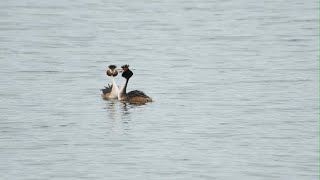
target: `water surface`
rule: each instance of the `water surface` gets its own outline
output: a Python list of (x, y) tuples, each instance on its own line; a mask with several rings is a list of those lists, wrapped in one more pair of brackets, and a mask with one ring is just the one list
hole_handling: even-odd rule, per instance
[[(317, 1), (267, 1), (239, 0), (219, 1), (192, 0), (162, 1), (158, 0), (114, 1), (94, 0), (87, 2), (83, 0), (68, 1), (2, 0), (0, 7), (0, 179), (69, 179), (206, 179), (281, 180), (286, 179), (313, 180), (319, 177), (319, 130), (318, 126), (319, 102), (319, 67), (318, 63), (319, 51), (319, 5)], [(108, 64), (129, 64), (134, 73), (127, 90), (141, 89), (156, 101), (143, 105), (138, 105), (102, 100), (99, 89), (112, 81), (104, 74)], [(120, 87), (125, 81), (119, 75), (116, 80)]]

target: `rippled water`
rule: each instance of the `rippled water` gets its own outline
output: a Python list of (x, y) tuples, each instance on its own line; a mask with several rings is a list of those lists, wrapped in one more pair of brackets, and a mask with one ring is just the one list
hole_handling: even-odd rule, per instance
[[(262, 1), (246, 0), (211, 1), (199, 0), (195, 1), (179, 0), (174, 1), (146, 0), (127, 1), (85, 0), (66, 1), (1, 0), (0, 8), (0, 179), (145, 179), (241, 179), (245, 180), (268, 179), (286, 179), (313, 180), (319, 177), (319, 126), (318, 122), (319, 104), (319, 62), (319, 5), (317, 1), (277, 0)], [(129, 63), (134, 73), (127, 90), (141, 89), (156, 102), (138, 105), (102, 100), (99, 89), (112, 82), (104, 73), (109, 64), (123, 65)], [(120, 86), (125, 82), (119, 75), (116, 80)]]

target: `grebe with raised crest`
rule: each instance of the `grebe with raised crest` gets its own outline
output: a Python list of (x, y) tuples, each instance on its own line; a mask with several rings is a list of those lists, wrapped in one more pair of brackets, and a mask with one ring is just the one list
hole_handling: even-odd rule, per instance
[(114, 65), (110, 65), (108, 71), (107, 69), (106, 74), (112, 78), (112, 85), (109, 85), (109, 83), (107, 88), (105, 85), (105, 89), (101, 89), (101, 91), (104, 92), (100, 95), (104, 98), (102, 99), (114, 99), (118, 98), (119, 90), (118, 86), (117, 86), (115, 81), (114, 78), (115, 77), (118, 75), (118, 71), (116, 70), (116, 66)]
[(129, 65), (123, 65), (121, 68), (123, 69), (122, 76), (123, 77), (127, 80), (126, 81), (119, 93), (118, 98), (121, 101), (125, 101), (133, 103), (143, 103), (152, 102), (152, 99), (143, 92), (139, 90), (137, 90), (131, 91), (127, 93), (126, 91), (129, 79), (130, 79), (133, 74), (133, 72), (129, 69)]

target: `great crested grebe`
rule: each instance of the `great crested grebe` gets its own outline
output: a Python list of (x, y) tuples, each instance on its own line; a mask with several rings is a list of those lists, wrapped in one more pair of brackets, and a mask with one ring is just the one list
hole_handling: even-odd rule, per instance
[(126, 94), (126, 90), (128, 83), (129, 80), (133, 74), (133, 72), (129, 69), (129, 65), (123, 65), (122, 68), (123, 69), (122, 76), (123, 77), (126, 79), (125, 85), (122, 88), (119, 93), (118, 98), (121, 101), (125, 101), (133, 103), (141, 103), (152, 102), (152, 99), (143, 92), (138, 90), (131, 91), (127, 93)]
[(104, 92), (100, 95), (104, 98), (102, 99), (114, 99), (118, 98), (119, 90), (119, 89), (115, 82), (114, 77), (118, 75), (118, 71), (116, 70), (116, 66), (114, 65), (110, 65), (108, 71), (107, 69), (106, 73), (109, 77), (110, 75), (112, 79), (112, 83), (111, 87), (108, 83), (108, 87), (105, 86), (105, 89), (101, 89), (101, 91)]

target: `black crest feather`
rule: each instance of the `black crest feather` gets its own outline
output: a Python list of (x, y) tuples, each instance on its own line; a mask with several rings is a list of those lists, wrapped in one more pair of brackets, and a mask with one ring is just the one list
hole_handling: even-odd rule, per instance
[(122, 66), (120, 67), (122, 68), (128, 68), (129, 66), (130, 65), (126, 64)]
[(112, 70), (113, 70), (118, 66), (114, 65), (109, 65), (108, 67)]

